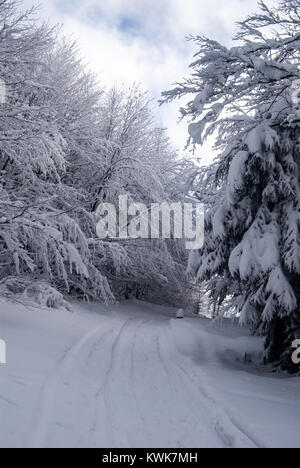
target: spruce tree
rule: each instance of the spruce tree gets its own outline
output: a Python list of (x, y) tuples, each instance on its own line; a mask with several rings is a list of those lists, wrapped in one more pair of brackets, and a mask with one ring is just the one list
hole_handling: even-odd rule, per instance
[(199, 199), (207, 205), (206, 224), (206, 241), (202, 251), (191, 254), (189, 272), (206, 283), (215, 307), (238, 314), (241, 322), (251, 324), (254, 330), (266, 335), (264, 362), (279, 362), (282, 368), (295, 373), (300, 370), (291, 360), (293, 340), (300, 337), (300, 194), (299, 189), (300, 151), (300, 114), (298, 102), (300, 39), (300, 0), (284, 0), (275, 8), (270, 8), (263, 2), (259, 2), (259, 11), (239, 23), (239, 31), (235, 38), (238, 44), (230, 48), (202, 36), (192, 38), (200, 48), (192, 65), (192, 75), (173, 89), (164, 93), (164, 102), (187, 94), (193, 97), (181, 112), (183, 116), (192, 119), (189, 127), (190, 141), (196, 148), (212, 135), (216, 137), (215, 149), (220, 153), (213, 165), (203, 169), (199, 172), (197, 194)]

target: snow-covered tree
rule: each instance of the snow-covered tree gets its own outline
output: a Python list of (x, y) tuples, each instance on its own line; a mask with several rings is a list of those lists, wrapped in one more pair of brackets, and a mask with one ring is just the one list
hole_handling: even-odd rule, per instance
[[(106, 299), (111, 295), (107, 280), (94, 267), (82, 218), (88, 219), (90, 215), (85, 212), (80, 193), (64, 182), (69, 166), (68, 159), (72, 151), (71, 139), (76, 128), (78, 134), (84, 118), (80, 112), (86, 103), (89, 114), (92, 108), (86, 96), (91, 96), (93, 91), (86, 91), (91, 83), (88, 74), (76, 74), (76, 60), (72, 56), (68, 73), (65, 69), (64, 81), (58, 76), (53, 79), (55, 69), (49, 57), (49, 51), (58, 49), (57, 31), (46, 26), (37, 27), (31, 12), (19, 13), (18, 4), (5, 0), (0, 4), (0, 75), (7, 88), (6, 101), (0, 107), (1, 136), (0, 173), (0, 210), (1, 280), (12, 285), (12, 278), (16, 277), (19, 284), (22, 277), (26, 288), (33, 281), (47, 281), (68, 293), (74, 285), (85, 295), (100, 295)], [(77, 109), (66, 108), (68, 92), (72, 103), (76, 101)], [(87, 132), (81, 128), (81, 136), (87, 138)], [(73, 89), (78, 82), (81, 86), (80, 91)], [(57, 62), (60, 53), (55, 52)]]
[(155, 127), (148, 97), (135, 85), (130, 90), (116, 89), (104, 92), (93, 75), (86, 68), (79, 57), (76, 45), (63, 38), (59, 29), (36, 25), (34, 9), (20, 14), (18, 1), (4, 0), (0, 2), (0, 77), (6, 85), (6, 100), (0, 106), (0, 291), (22, 292), (35, 296), (44, 304), (62, 304), (62, 293), (108, 301), (126, 297), (129, 293), (157, 301), (175, 300), (183, 289), (186, 254), (178, 242), (159, 240), (112, 241), (98, 239), (96, 232), (96, 208), (103, 200), (118, 205), (118, 195), (128, 195), (128, 200), (148, 204), (152, 202), (183, 200), (187, 180), (194, 169), (192, 162), (181, 160), (172, 148), (163, 130)]
[(228, 48), (213, 40), (201, 36), (192, 38), (200, 48), (191, 66), (192, 75), (172, 90), (164, 93), (164, 100), (168, 101), (187, 94), (195, 95), (182, 111), (182, 115), (192, 120), (189, 126), (190, 141), (196, 146), (202, 144), (208, 136), (216, 136), (216, 149), (220, 154), (213, 165), (201, 170), (197, 195), (207, 206), (205, 247), (199, 252), (193, 253), (190, 259), (190, 273), (195, 274), (200, 281), (206, 281), (216, 308), (223, 304), (239, 313), (241, 322), (251, 324), (255, 330), (266, 334), (265, 360), (269, 362), (280, 361), (282, 368), (292, 371), (299, 370), (291, 361), (292, 341), (300, 336), (300, 185), (300, 156), (299, 152), (300, 122), (299, 100), (297, 95), (300, 73), (299, 65), (300, 53), (300, 0), (283, 0), (274, 8), (270, 8), (263, 2), (259, 2), (259, 11), (239, 23), (236, 46)]
[[(95, 210), (100, 202), (109, 202), (118, 207), (119, 195), (127, 195), (128, 203), (139, 202), (150, 208), (152, 203), (184, 201), (187, 181), (195, 167), (191, 161), (181, 159), (172, 148), (164, 130), (157, 128), (154, 124), (148, 94), (142, 91), (139, 86), (134, 85), (129, 89), (115, 88), (106, 93), (101, 103), (101, 113), (102, 117), (101, 130), (102, 137), (109, 143), (102, 151), (103, 164), (98, 173), (92, 173), (92, 179), (89, 179), (88, 189), (92, 196), (91, 210)], [(132, 294), (144, 299), (174, 303), (183, 299), (184, 293), (186, 254), (183, 244), (175, 240), (153, 239), (122, 240), (107, 243), (111, 249), (122, 249), (121, 259), (125, 255), (128, 261), (119, 266), (117, 272), (113, 265), (113, 257), (106, 265), (109, 269), (108, 276), (113, 279), (111, 286), (117, 297)]]

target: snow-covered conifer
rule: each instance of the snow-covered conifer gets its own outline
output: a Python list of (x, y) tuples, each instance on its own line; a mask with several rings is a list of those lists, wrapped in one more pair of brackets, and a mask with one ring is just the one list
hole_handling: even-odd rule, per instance
[(272, 362), (279, 361), (284, 369), (297, 370), (291, 359), (291, 347), (293, 339), (300, 336), (300, 293), (299, 284), (300, 265), (299, 246), (300, 210), (299, 139), (300, 135), (298, 98), (296, 90), (300, 74), (299, 64), (300, 52), (300, 0), (284, 0), (275, 8), (270, 8), (263, 2), (259, 2), (259, 11), (239, 23), (239, 32), (236, 37), (237, 45), (229, 48), (213, 40), (200, 36), (193, 38), (199, 49), (191, 66), (192, 75), (173, 90), (164, 93), (165, 102), (187, 94), (193, 97), (182, 111), (183, 116), (190, 118), (189, 130), (190, 140), (195, 146), (202, 144), (208, 136), (214, 135), (216, 139), (215, 148), (220, 152), (214, 164), (201, 170), (197, 195), (207, 205), (206, 228), (206, 242), (202, 251), (190, 263), (190, 273), (196, 275), (199, 280), (207, 282), (215, 306), (230, 302), (230, 307), (239, 312), (241, 322), (248, 323), (267, 336), (265, 359)]

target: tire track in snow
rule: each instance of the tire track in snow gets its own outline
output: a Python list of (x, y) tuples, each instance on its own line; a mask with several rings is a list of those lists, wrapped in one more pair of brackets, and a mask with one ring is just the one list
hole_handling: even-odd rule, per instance
[[(215, 403), (207, 394), (198, 388), (197, 389), (196, 393), (197, 397), (197, 400), (195, 400), (195, 392), (191, 390), (191, 398), (187, 398), (186, 393), (184, 394), (186, 407), (189, 408), (189, 420), (193, 419), (195, 422), (195, 426), (199, 432), (199, 438), (203, 427), (201, 427), (200, 422), (203, 422), (203, 417), (206, 412), (208, 419), (212, 422), (211, 412), (208, 408), (207, 401)], [(216, 432), (216, 427), (214, 423), (211, 426), (212, 434), (215, 433), (224, 447), (232, 447), (233, 443), (233, 438), (228, 434), (226, 432), (219, 422), (217, 424), (218, 429)], [(176, 377), (179, 379), (179, 388), (187, 388), (186, 381), (179, 377), (176, 368), (182, 371), (182, 369), (173, 358), (169, 363), (169, 367), (173, 368), (173, 372), (168, 371), (168, 364), (164, 362), (164, 367), (166, 370), (167, 374), (172, 376), (173, 382), (172, 386), (174, 389)], [(167, 354), (166, 343), (169, 342), (169, 352), (171, 349), (175, 350), (176, 348), (170, 338), (168, 329), (164, 329), (163, 334), (163, 340), (166, 356)], [(164, 361), (162, 350), (160, 354), (162, 360)], [(176, 359), (180, 357), (180, 353), (177, 353)], [(192, 404), (192, 399), (196, 402)], [(206, 426), (206, 433), (208, 428)], [(178, 389), (176, 392), (179, 393)], [(200, 394), (201, 396), (201, 402), (200, 399)]]
[[(241, 442), (246, 439), (250, 442), (250, 446), (257, 448), (264, 448), (264, 445), (247, 429), (231, 415), (229, 411), (219, 404), (216, 399), (209, 394), (213, 394), (213, 390), (204, 390), (202, 386), (200, 388), (199, 382), (196, 382), (190, 374), (185, 370), (183, 366), (176, 362), (175, 364), (180, 371), (187, 377), (190, 382), (206, 400), (211, 409), (215, 426), (215, 430), (218, 435), (226, 447), (231, 447), (240, 446)], [(231, 426), (233, 430), (231, 434), (228, 432), (228, 428), (225, 429), (226, 426)], [(170, 328), (167, 333), (169, 342), (171, 342), (170, 333)], [(237, 434), (243, 436), (238, 438), (240, 442), (237, 441)], [(205, 382), (207, 377), (205, 372), (204, 377)], [(172, 346), (176, 346), (174, 342)], [(202, 374), (203, 370), (201, 370)]]
[[(156, 360), (151, 362), (155, 378), (150, 381), (150, 386), (145, 389), (145, 382), (141, 379), (141, 384), (143, 392), (148, 391), (148, 401), (144, 411), (147, 416), (145, 421), (147, 426), (147, 432), (149, 435), (149, 440), (153, 440), (153, 436), (157, 431), (158, 427), (165, 427), (166, 447), (180, 446), (180, 437), (178, 438), (173, 434), (176, 427), (176, 408), (180, 408), (180, 401), (174, 407), (174, 399), (170, 398), (170, 393), (174, 394), (178, 399), (178, 393), (174, 386), (161, 352), (159, 338), (159, 334), (161, 327), (166, 325), (160, 319), (159, 323), (156, 318), (149, 321), (153, 323), (153, 326), (145, 336), (144, 341), (148, 347), (148, 352), (153, 353), (151, 358)], [(164, 387), (164, 381), (169, 389), (167, 395), (163, 393)], [(149, 418), (149, 402), (152, 406), (151, 418)], [(143, 347), (139, 352), (144, 352)], [(175, 443), (173, 439), (177, 439)], [(152, 429), (152, 438), (151, 436)]]
[[(41, 394), (36, 412), (36, 419), (32, 437), (29, 446), (31, 448), (41, 448), (45, 447), (47, 437), (48, 427), (51, 419), (53, 406), (55, 399), (56, 390), (63, 375), (68, 366), (72, 363), (84, 347), (101, 331), (103, 331), (103, 324), (95, 329), (87, 333), (83, 336), (72, 346), (65, 351), (57, 362), (56, 367), (48, 377), (45, 382), (42, 389)], [(108, 333), (107, 330), (102, 337)], [(99, 337), (96, 341), (99, 342)]]
[(130, 375), (132, 390), (133, 394), (135, 398), (137, 406), (137, 409), (143, 425), (144, 431), (147, 437), (151, 437), (147, 427), (144, 414), (143, 413), (140, 399), (138, 395), (137, 388), (137, 386), (134, 381), (135, 373), (135, 361), (136, 363), (135, 355), (135, 351), (137, 343), (139, 336), (138, 332), (144, 327), (152, 321), (150, 320), (146, 320), (142, 322), (141, 322), (137, 328), (134, 335), (132, 342), (131, 349), (130, 374)]
[[(96, 394), (96, 402), (102, 393), (103, 395), (105, 406), (106, 421), (106, 425), (108, 430), (108, 434), (110, 438), (110, 446), (113, 447), (115, 446), (115, 437), (113, 425), (112, 421), (113, 415), (113, 411), (112, 406), (110, 402), (110, 398), (109, 387), (116, 359), (117, 359), (117, 351), (118, 345), (126, 328), (129, 326), (130, 322), (134, 320), (133, 318), (129, 318), (124, 322), (119, 331), (116, 338), (113, 343), (111, 350), (110, 361), (109, 366), (105, 374), (104, 382), (98, 390)], [(96, 414), (94, 421), (94, 432), (97, 432), (97, 427), (98, 419)]]
[[(156, 418), (156, 425), (152, 427), (155, 432), (157, 427), (165, 427), (165, 437), (168, 437), (167, 442), (167, 447), (184, 447), (181, 440), (190, 440), (190, 447), (196, 447), (198, 442), (197, 437), (201, 440), (201, 436), (206, 437), (207, 428), (201, 425), (201, 418), (197, 417), (197, 413), (187, 397), (184, 386), (181, 381), (178, 387), (178, 380), (172, 370), (172, 360), (174, 357), (174, 353), (170, 347), (166, 347), (165, 330), (169, 320), (165, 324), (159, 323), (157, 327), (157, 320), (155, 329), (158, 333), (151, 336), (152, 347), (156, 355), (156, 363), (155, 367), (161, 376), (158, 380), (161, 385), (160, 389), (156, 389), (156, 398), (159, 403), (160, 408), (164, 408), (162, 412), (157, 413)], [(169, 390), (164, 390), (164, 381)]]
[[(219, 404), (216, 400), (211, 397), (207, 396), (207, 391), (203, 392), (203, 389), (199, 385), (199, 383), (194, 380), (186, 370), (177, 363), (177, 366), (191, 382), (196, 388), (200, 390), (204, 397), (206, 397), (211, 404), (215, 405), (215, 411), (217, 409), (223, 413), (221, 417), (231, 424), (234, 428), (244, 436), (252, 443), (255, 448), (265, 448), (265, 445), (260, 442), (256, 437), (249, 429), (245, 428), (242, 422), (237, 421), (235, 417), (233, 417), (230, 411)], [(226, 432), (218, 420), (216, 426), (217, 433), (218, 433), (222, 439), (226, 433)], [(226, 439), (230, 440), (232, 438), (228, 435), (224, 437), (226, 441)]]
[(99, 345), (104, 343), (106, 338), (111, 334), (114, 332), (114, 328), (112, 328), (109, 330), (94, 343), (86, 359), (86, 363), (85, 361), (86, 366), (89, 366), (91, 362), (93, 357), (96, 353), (98, 349)]
[[(134, 426), (135, 438), (138, 434), (138, 439), (132, 441), (133, 447), (136, 443), (139, 447), (142, 443), (146, 448), (149, 434), (146, 423), (141, 404), (142, 400), (138, 397), (137, 386), (135, 380), (140, 371), (144, 369), (143, 362), (140, 358), (143, 344), (138, 347), (138, 340), (141, 335), (139, 331), (154, 319), (146, 320), (135, 317), (126, 321), (121, 331), (117, 341), (114, 347), (114, 352), (112, 356), (112, 364), (107, 373), (107, 378), (103, 390), (105, 402), (105, 407), (110, 428), (111, 439), (114, 447), (125, 446), (123, 441), (127, 440), (127, 446), (130, 445), (130, 440), (132, 436), (132, 429)], [(124, 412), (123, 406), (112, 406), (111, 403), (114, 393), (115, 381), (114, 377), (116, 375), (124, 379), (123, 381), (122, 394), (117, 400), (122, 399), (126, 394), (125, 404), (128, 409), (130, 408), (130, 426), (122, 427)], [(121, 435), (121, 442), (116, 446), (118, 436), (117, 429)], [(121, 387), (120, 382), (116, 382), (119, 393)]]
[[(224, 426), (220, 419), (220, 415), (216, 414), (217, 407), (212, 408), (212, 407), (209, 408), (210, 405), (216, 405), (216, 402), (207, 396), (206, 394), (199, 385), (194, 384), (188, 373), (179, 365), (175, 363), (175, 365), (188, 379), (193, 385), (189, 388), (195, 388), (197, 393), (192, 390), (191, 392), (192, 398), (190, 401), (195, 401), (191, 406), (191, 408), (194, 412), (199, 414), (199, 418), (201, 418), (201, 414), (200, 407), (203, 406), (210, 412), (210, 423), (213, 430), (214, 430), (224, 447), (225, 448), (231, 448), (235, 447), (235, 436), (228, 431)], [(185, 383), (186, 385), (186, 380), (182, 379)], [(206, 400), (204, 404), (203, 405), (203, 400)], [(200, 397), (202, 401), (200, 403)], [(195, 394), (197, 396), (195, 399)]]

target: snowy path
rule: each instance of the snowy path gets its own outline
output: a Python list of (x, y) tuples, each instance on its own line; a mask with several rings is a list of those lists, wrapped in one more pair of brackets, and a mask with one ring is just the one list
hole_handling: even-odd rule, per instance
[(0, 367), (0, 413), (1, 417), (0, 446), (61, 447), (236, 447), (300, 446), (300, 379), (281, 379), (259, 375), (234, 365), (234, 360), (226, 362), (227, 358), (238, 352), (242, 343), (252, 349), (261, 343), (232, 327), (207, 329), (208, 322), (193, 318), (177, 321), (171, 317), (173, 311), (135, 302), (112, 311), (95, 311), (100, 306), (85, 306), (84, 312), (76, 305), (74, 314), (63, 311), (29, 311), (19, 306), (0, 304), (1, 337), (6, 339), (8, 347), (8, 365)]

